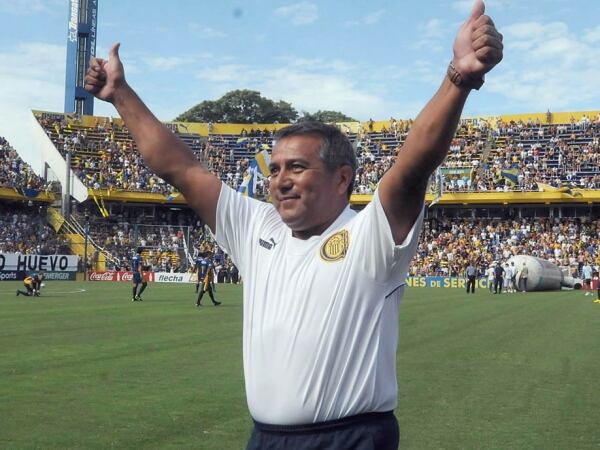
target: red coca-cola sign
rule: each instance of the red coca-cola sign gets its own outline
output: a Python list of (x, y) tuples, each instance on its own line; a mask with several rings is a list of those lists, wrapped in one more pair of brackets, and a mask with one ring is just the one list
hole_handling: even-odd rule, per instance
[(118, 272), (118, 280), (127, 282), (131, 282), (133, 279), (133, 272)]
[[(121, 271), (117, 272), (88, 272), (88, 281), (110, 281), (115, 282), (119, 281), (128, 282), (133, 282), (133, 272), (129, 271)], [(150, 272), (144, 272), (143, 275), (146, 281), (154, 281), (154, 273)]]
[(89, 272), (88, 276), (88, 280), (91, 281), (117, 281), (117, 273), (115, 272)]

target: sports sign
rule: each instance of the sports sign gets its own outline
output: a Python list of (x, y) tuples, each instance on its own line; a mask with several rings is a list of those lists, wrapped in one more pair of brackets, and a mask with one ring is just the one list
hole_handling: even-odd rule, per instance
[(76, 272), (78, 268), (78, 260), (80, 258), (76, 255), (33, 255), (10, 253), (0, 253), (0, 271), (24, 271), (35, 272), (39, 271), (66, 272)]

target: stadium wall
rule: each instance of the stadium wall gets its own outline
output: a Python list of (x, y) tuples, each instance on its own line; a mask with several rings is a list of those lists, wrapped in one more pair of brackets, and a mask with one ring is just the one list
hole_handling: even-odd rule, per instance
[(43, 191), (38, 191), (30, 189), (22, 189), (23, 193), (19, 192), (14, 188), (4, 187), (0, 187), (0, 199), (6, 200), (17, 201), (31, 201), (48, 203), (52, 203), (55, 199), (54, 193)]
[[(466, 120), (488, 120), (493, 127), (496, 120), (500, 119), (507, 122), (520, 120), (526, 122), (530, 119), (535, 122), (538, 118), (542, 124), (546, 124), (551, 117), (551, 124), (568, 124), (572, 119), (579, 121), (584, 115), (591, 119), (600, 117), (600, 109), (590, 111), (580, 111), (552, 112), (550, 118), (548, 112), (524, 113), (494, 116), (462, 117)], [(239, 135), (243, 129), (247, 131), (254, 129), (275, 131), (285, 127), (290, 124), (232, 124), (214, 123), (212, 127), (212, 134), (228, 134)], [(113, 118), (94, 116), (82, 116), (75, 121), (72, 114), (55, 113), (33, 110), (39, 115), (45, 113), (64, 116), (67, 122), (75, 122), (86, 127), (95, 127), (99, 124), (106, 124), (109, 120), (122, 127), (124, 123), (120, 117)], [(178, 133), (194, 133), (204, 137), (209, 135), (209, 123), (183, 122), (162, 122), (169, 126), (176, 126)], [(354, 133), (358, 132), (360, 128), (364, 128), (368, 122), (339, 122), (339, 126), (347, 126)], [(373, 130), (379, 133), (384, 127), (390, 131), (391, 122), (387, 120), (373, 122)]]
[[(442, 196), (438, 203), (445, 205), (509, 205), (554, 204), (600, 204), (600, 190), (583, 190), (573, 189), (571, 190), (559, 190), (547, 192), (493, 192), (447, 193)], [(165, 195), (156, 193), (114, 190), (90, 190), (90, 195), (109, 202), (187, 205), (187, 201), (182, 194)], [(372, 194), (352, 194), (350, 200), (351, 205), (358, 206), (366, 206), (372, 199)], [(430, 204), (435, 199), (435, 194), (428, 193), (425, 200), (426, 204)]]

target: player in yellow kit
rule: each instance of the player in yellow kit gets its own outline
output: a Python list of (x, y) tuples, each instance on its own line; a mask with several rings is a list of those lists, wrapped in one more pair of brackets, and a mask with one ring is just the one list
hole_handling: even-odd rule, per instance
[(16, 293), (17, 296), (21, 295), (30, 296), (40, 296), (40, 291), (41, 287), (44, 277), (41, 271), (40, 273), (32, 275), (28, 275), (24, 280), (24, 286), (27, 291), (17, 290)]

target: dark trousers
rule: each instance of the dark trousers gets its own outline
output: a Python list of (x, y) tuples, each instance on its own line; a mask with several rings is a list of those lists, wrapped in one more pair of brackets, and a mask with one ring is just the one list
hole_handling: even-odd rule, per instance
[(475, 291), (475, 285), (476, 277), (474, 276), (468, 276), (467, 283), (467, 293), (474, 293)]
[(201, 288), (196, 304), (200, 305), (202, 299), (205, 292), (208, 292), (209, 296), (213, 303), (213, 304), (217, 303), (217, 302), (214, 296), (213, 291), (212, 285), (213, 284), (209, 283), (206, 289), (206, 291), (202, 285)]
[(320, 423), (305, 425), (283, 426), (266, 425), (256, 422), (249, 441), (246, 450), (397, 450), (399, 443), (399, 430), (398, 423), (392, 411), (383, 413), (368, 413)]
[(503, 283), (503, 279), (501, 278), (495, 278), (494, 283), (494, 293), (500, 294), (502, 291)]

